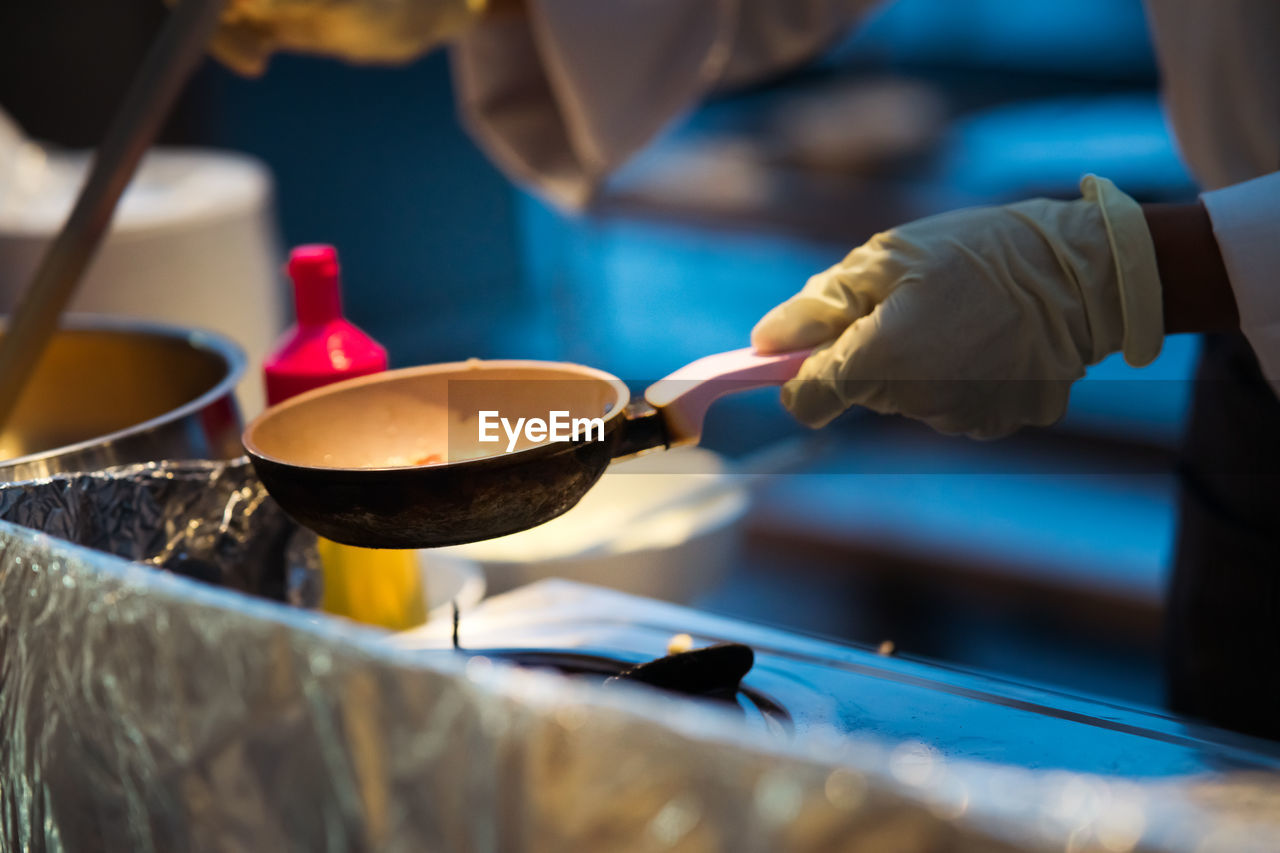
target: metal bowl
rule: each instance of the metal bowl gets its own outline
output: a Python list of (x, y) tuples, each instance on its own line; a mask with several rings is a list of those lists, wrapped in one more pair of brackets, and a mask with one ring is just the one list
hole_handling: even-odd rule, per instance
[(10, 421), (0, 435), (0, 481), (29, 480), (63, 472), (94, 470), (110, 466), (166, 459), (232, 458), (241, 454), (239, 413), (234, 396), (235, 385), (245, 371), (245, 358), (238, 346), (225, 337), (209, 332), (121, 319), (72, 317), (54, 337)]

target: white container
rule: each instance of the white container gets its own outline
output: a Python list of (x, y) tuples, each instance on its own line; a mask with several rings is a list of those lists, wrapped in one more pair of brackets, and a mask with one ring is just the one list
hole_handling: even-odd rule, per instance
[[(263, 164), (247, 156), (206, 150), (155, 149), (147, 154), (121, 202), (110, 230), (81, 283), (69, 311), (124, 316), (214, 330), (234, 340), (245, 350), (250, 364), (236, 394), (246, 419), (263, 407), (260, 364), (284, 327), (287, 295), (279, 272), (281, 252), (273, 211), (271, 175)], [(69, 212), (90, 162), (85, 152), (58, 152), (32, 143), (0, 112), (0, 291), (0, 312), (11, 312), (46, 249)]]
[(578, 505), (563, 515), (536, 528), (509, 536), (437, 550), (475, 560), (484, 570), (488, 594), (495, 594), (548, 577), (564, 578), (679, 603), (689, 603), (718, 584), (729, 570), (741, 540), (742, 523), (750, 501), (747, 488), (734, 477), (720, 456), (705, 449), (691, 448), (648, 455), (611, 466)]

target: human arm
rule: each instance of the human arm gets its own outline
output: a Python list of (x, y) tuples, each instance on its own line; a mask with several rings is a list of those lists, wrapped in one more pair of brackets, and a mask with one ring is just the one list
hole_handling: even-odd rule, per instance
[(404, 63), (445, 42), (451, 45), (454, 86), (463, 123), (485, 152), (509, 176), (562, 207), (579, 208), (587, 205), (608, 175), (719, 87), (754, 83), (810, 60), (843, 34), (875, 0), (595, 0), (230, 0), (224, 23), (211, 48), (216, 57), (243, 74), (260, 74), (275, 51), (301, 52), (361, 62)]
[(1274, 387), (1280, 377), (1280, 289), (1275, 285), (1280, 253), (1280, 173), (1205, 194), (1197, 204), (1139, 206), (1107, 182), (1086, 178), (1083, 199), (1073, 202), (1041, 200), (954, 212), (908, 224), (874, 237), (834, 267), (812, 278), (802, 291), (770, 312), (756, 327), (752, 340), (759, 349), (773, 351), (818, 345), (819, 349), (784, 391), (783, 400), (800, 420), (819, 427), (853, 404), (915, 417), (946, 431), (993, 438), (1029, 424), (1050, 424), (1065, 413), (1071, 385), (1089, 365), (1118, 350), (1136, 367), (1154, 358), (1164, 333), (1243, 329)]
[(913, 222), (876, 235), (835, 266), (811, 278), (800, 292), (769, 312), (753, 329), (752, 343), (763, 352), (819, 347), (783, 389), (783, 402), (800, 421), (818, 428), (853, 405), (920, 419), (940, 431), (993, 439), (1027, 425), (1049, 425), (1065, 414), (1072, 384), (1094, 363), (1119, 350), (1136, 367), (1150, 362), (1159, 352), (1164, 334), (1162, 297), (1155, 250), (1141, 206), (1108, 181), (1088, 175), (1081, 184), (1082, 198), (1074, 201), (1035, 199), (1010, 205), (959, 210)]
[(741, 85), (783, 72), (813, 58), (850, 28), (876, 0), (610, 0), (526, 0), (523, 14), (471, 30), (451, 48), (454, 85), (464, 123), (475, 140), (508, 176), (564, 208), (587, 206), (608, 176), (706, 97), (723, 87)]
[(1280, 395), (1280, 247), (1280, 172), (1275, 172), (1204, 193), (1200, 199), (1209, 216), (1239, 314), (1239, 327), (1249, 342), (1258, 360), (1262, 374), (1271, 384), (1273, 391)]
[(1234, 295), (1208, 213), (1203, 204), (1198, 201), (1187, 204), (1151, 204), (1143, 206), (1144, 217), (1152, 238), (1161, 282), (1165, 334), (1222, 331), (1239, 328), (1240, 319)]

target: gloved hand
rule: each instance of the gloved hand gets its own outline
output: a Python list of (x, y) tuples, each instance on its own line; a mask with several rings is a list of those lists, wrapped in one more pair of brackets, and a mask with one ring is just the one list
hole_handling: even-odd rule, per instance
[(1083, 199), (1069, 202), (1037, 199), (1001, 207), (966, 209), (927, 218), (878, 234), (831, 269), (812, 277), (798, 294), (770, 311), (752, 331), (753, 346), (764, 353), (822, 345), (782, 389), (783, 404), (802, 422), (819, 428), (853, 405), (914, 417), (942, 432), (989, 438), (1005, 435), (1024, 425), (1048, 425), (1065, 414), (1071, 384), (1084, 374), (1084, 368), (1121, 349), (1130, 365), (1144, 366), (1159, 354), (1163, 337), (1162, 297), (1154, 249), (1140, 206), (1107, 180), (1088, 175), (1081, 183)]
[(211, 46), (211, 52), (227, 65), (244, 74), (261, 74), (272, 52), (282, 50), (325, 55), (357, 62), (407, 62), (465, 29), (485, 12), (492, 0), (230, 0), (220, 28)]

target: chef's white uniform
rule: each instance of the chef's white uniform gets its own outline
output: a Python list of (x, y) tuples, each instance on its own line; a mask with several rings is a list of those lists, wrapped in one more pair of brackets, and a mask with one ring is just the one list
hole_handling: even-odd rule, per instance
[(526, 0), (527, 16), (486, 22), (455, 41), (452, 55), (455, 83), (464, 119), (478, 142), (506, 172), (561, 205), (585, 205), (606, 175), (716, 88), (742, 84), (809, 60), (845, 32), (874, 0)]
[[(1243, 334), (1206, 336), (1183, 465), (1178, 553), (1166, 611), (1169, 699), (1174, 708), (1246, 731), (1280, 738), (1280, 466), (1280, 226), (1280, 3), (1275, 0), (1147, 0), (1167, 111), (1187, 163), (1199, 181), (1239, 309)], [(742, 83), (805, 61), (844, 33), (872, 2), (862, 0), (527, 0), (527, 18), (482, 25), (453, 48), (455, 75), (463, 116), (478, 141), (508, 174), (564, 206), (582, 206), (609, 173), (715, 88)]]
[[(527, 0), (527, 16), (488, 23), (469, 32), (453, 48), (454, 71), (463, 117), (478, 142), (508, 174), (564, 206), (583, 206), (608, 174), (716, 88), (738, 85), (806, 61), (840, 37), (873, 2), (867, 0), (551, 0)], [(1280, 3), (1267, 0), (1147, 0), (1169, 116), (1188, 164), (1207, 192), (1205, 198), (1240, 309), (1243, 327), (1269, 379), (1280, 382), (1280, 174), (1280, 97)]]

